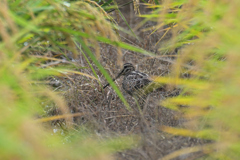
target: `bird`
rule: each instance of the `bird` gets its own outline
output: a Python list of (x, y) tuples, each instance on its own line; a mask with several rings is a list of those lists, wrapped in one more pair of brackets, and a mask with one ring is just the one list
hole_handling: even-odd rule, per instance
[[(139, 101), (140, 99), (143, 100), (147, 97), (147, 94), (145, 92), (145, 87), (147, 87), (152, 81), (148, 75), (139, 71), (136, 71), (135, 68), (132, 63), (125, 63), (123, 66), (122, 70), (119, 73), (113, 80), (114, 81), (121, 77), (122, 76), (124, 76), (122, 83), (122, 88), (131, 96), (135, 98)], [(109, 87), (109, 83), (102, 88), (105, 89), (108, 85)], [(140, 105), (141, 109), (143, 106)]]

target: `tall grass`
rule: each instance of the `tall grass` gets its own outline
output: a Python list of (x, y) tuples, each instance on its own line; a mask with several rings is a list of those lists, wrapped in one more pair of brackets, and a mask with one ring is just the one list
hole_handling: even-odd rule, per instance
[[(168, 79), (159, 77), (155, 79), (157, 82), (166, 83), (173, 85), (177, 85), (184, 89), (180, 96), (168, 99), (162, 103), (167, 107), (181, 111), (188, 120), (185, 127), (181, 129), (175, 128), (165, 127), (165, 131), (174, 134), (194, 137), (212, 140), (214, 141), (213, 145), (208, 145), (197, 148), (207, 154), (211, 153), (211, 158), (218, 159), (237, 159), (240, 155), (240, 141), (239, 134), (240, 129), (239, 124), (240, 119), (239, 112), (240, 114), (239, 98), (240, 94), (239, 85), (240, 75), (239, 71), (240, 63), (239, 64), (240, 56), (240, 41), (239, 37), (240, 29), (239, 9), (240, 5), (240, 1), (237, 0), (229, 1), (222, 0), (218, 1), (207, 1), (203, 0), (189, 1), (182, 0), (178, 1), (165, 1), (160, 5), (151, 7), (156, 8), (152, 15), (147, 15), (148, 19), (156, 20), (157, 15), (159, 24), (156, 26), (156, 32), (164, 32), (169, 31), (173, 34), (171, 40), (161, 46), (160, 51), (178, 48), (178, 57), (172, 71), (172, 76)], [(185, 153), (181, 152), (172, 153), (174, 156)], [(169, 27), (162, 30), (163, 25), (168, 25)]]
[[(88, 55), (96, 62), (100, 58), (99, 53), (98, 41), (104, 42), (118, 46), (144, 51), (138, 48), (119, 42), (118, 37), (112, 29), (110, 23), (107, 19), (111, 19), (96, 3), (83, 1), (69, 2), (59, 0), (55, 1), (46, 1), (42, 0), (38, 1), (10, 1), (5, 0), (0, 2), (0, 89), (0, 104), (1, 114), (0, 122), (1, 126), (0, 131), (0, 159), (78, 159), (85, 158), (106, 159), (110, 158), (109, 154), (130, 147), (135, 143), (131, 137), (120, 137), (116, 139), (104, 140), (100, 140), (96, 135), (83, 131), (78, 135), (71, 126), (72, 117), (66, 103), (61, 96), (53, 92), (51, 88), (45, 85), (46, 81), (49, 76), (62, 76), (67, 77), (71, 74), (78, 74), (97, 81), (98, 78), (82, 72), (72, 71), (72, 68), (76, 69), (83, 68), (69, 59), (68, 54), (74, 57), (78, 57), (79, 51), (75, 44), (82, 45)], [(60, 134), (54, 134), (51, 128), (43, 127), (42, 122), (58, 119), (60, 117), (49, 117), (41, 120), (41, 116), (45, 113), (45, 109), (42, 104), (47, 100), (59, 107), (63, 116), (60, 118), (65, 119), (68, 128), (68, 132)], [(105, 76), (111, 81), (109, 76), (106, 71), (102, 69)], [(94, 50), (89, 50), (89, 46), (94, 46)], [(120, 92), (118, 92), (120, 96), (125, 101)], [(95, 57), (91, 52), (95, 51)], [(122, 55), (119, 48), (119, 55)], [(99, 63), (97, 67), (102, 67)]]
[[(52, 87), (45, 85), (50, 76), (66, 77), (71, 81), (70, 74), (78, 74), (90, 80), (97, 81), (101, 87), (98, 76), (92, 64), (94, 63), (114, 89), (127, 107), (128, 105), (122, 94), (99, 62), (101, 58), (99, 42), (116, 46), (119, 65), (121, 61), (121, 48), (127, 49), (149, 55), (154, 55), (142, 49), (122, 42), (119, 39), (117, 31), (118, 27), (111, 17), (95, 1), (47, 1), (43, 0), (35, 1), (26, 0), (22, 1), (2, 0), (0, 4), (0, 105), (1, 112), (0, 121), (0, 159), (84, 159), (88, 158), (101, 159), (110, 159), (110, 154), (131, 147), (136, 143), (132, 137), (124, 137), (101, 140), (94, 134), (83, 128), (76, 130), (72, 126), (72, 116), (64, 98), (52, 91)], [(164, 131), (173, 134), (210, 140), (213, 143), (185, 149), (169, 154), (165, 159), (173, 158), (185, 153), (189, 153), (190, 149), (208, 154), (215, 159), (236, 159), (240, 156), (239, 121), (239, 99), (240, 95), (239, 86), (240, 75), (239, 71), (240, 47), (239, 35), (240, 31), (240, 14), (239, 10), (240, 4), (238, 0), (227, 1), (223, 0), (215, 1), (197, 0), (193, 1), (177, 0), (159, 1), (154, 0), (155, 5), (148, 5), (154, 9), (151, 15), (141, 15), (147, 18), (134, 29), (138, 28), (144, 23), (151, 20), (159, 22), (155, 27), (155, 32), (165, 32), (156, 45), (160, 45), (159, 52), (178, 49), (178, 54), (173, 66), (171, 77), (156, 77), (155, 82), (166, 83), (182, 88), (183, 92), (177, 97), (167, 98), (162, 104), (167, 107), (183, 112), (187, 122), (183, 128), (161, 127)], [(60, 118), (65, 120), (67, 131), (54, 133), (49, 125), (43, 123)], [(71, 60), (72, 57), (77, 57), (80, 52), (85, 52), (84, 56), (92, 71), (92, 75), (84, 72), (85, 67)], [(45, 117), (46, 102), (60, 108), (61, 116)], [(162, 43), (163, 39), (167, 32), (171, 32), (172, 37), (169, 41)], [(139, 11), (138, 4), (135, 3), (135, 7)], [(83, 72), (74, 71), (80, 68)], [(107, 1), (103, 6), (109, 5)], [(109, 10), (114, 7), (110, 5)]]

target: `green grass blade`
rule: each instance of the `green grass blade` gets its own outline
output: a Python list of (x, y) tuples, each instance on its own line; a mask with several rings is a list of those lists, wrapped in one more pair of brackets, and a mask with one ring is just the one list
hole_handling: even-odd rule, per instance
[(127, 108), (129, 110), (131, 110), (129, 106), (129, 105), (119, 89), (118, 89), (117, 85), (113, 82), (111, 77), (110, 76), (100, 63), (98, 61), (95, 56), (87, 46), (84, 41), (80, 37), (76, 37), (77, 40), (81, 43), (82, 47), (84, 50), (96, 65), (99, 69), (110, 84), (113, 88), (119, 97)]

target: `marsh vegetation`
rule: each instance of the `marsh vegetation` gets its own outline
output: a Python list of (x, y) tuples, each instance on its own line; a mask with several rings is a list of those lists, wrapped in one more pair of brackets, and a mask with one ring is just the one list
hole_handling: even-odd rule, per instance
[[(239, 97), (240, 65), (240, 36), (240, 4), (239, 0), (228, 1), (224, 0), (214, 1), (199, 0), (189, 1), (184, 0), (120, 1), (105, 0), (95, 1), (88, 0), (70, 1), (57, 0), (53, 1), (43, 0), (34, 1), (26, 0), (1, 0), (0, 5), (0, 105), (1, 112), (0, 121), (0, 159), (69, 159), (165, 159), (173, 159), (177, 160), (190, 159), (237, 159), (240, 155), (240, 129), (239, 125), (240, 117)], [(112, 78), (116, 77), (125, 62), (133, 64), (136, 69), (150, 76), (152, 80), (158, 87), (150, 93), (145, 102), (144, 109), (140, 109), (137, 101), (123, 90), (121, 84), (122, 78), (113, 83)], [(111, 84), (103, 90), (103, 86), (108, 83)]]

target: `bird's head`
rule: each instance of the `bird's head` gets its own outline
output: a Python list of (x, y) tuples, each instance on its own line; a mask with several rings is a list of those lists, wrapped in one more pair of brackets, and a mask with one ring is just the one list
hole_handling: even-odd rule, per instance
[[(117, 75), (115, 79), (112, 80), (114, 81), (119, 78), (119, 77), (123, 75), (124, 77), (124, 75), (128, 75), (130, 72), (135, 71), (135, 69), (133, 65), (134, 64), (129, 63), (125, 63), (123, 66), (123, 68), (119, 74)], [(103, 87), (103, 88), (107, 88), (105, 87), (109, 86), (109, 83)]]
[(131, 72), (136, 70), (135, 69), (133, 65), (134, 64), (129, 63), (125, 63), (123, 66), (123, 68), (116, 78), (116, 79), (123, 75), (127, 75)]

